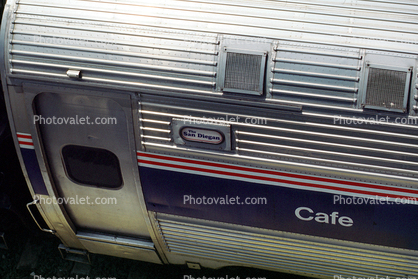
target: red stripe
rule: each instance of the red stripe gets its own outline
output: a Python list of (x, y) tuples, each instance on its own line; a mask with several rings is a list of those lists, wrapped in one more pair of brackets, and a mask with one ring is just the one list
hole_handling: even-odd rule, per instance
[(31, 142), (24, 142), (20, 141), (17, 143), (24, 145), (29, 145), (33, 146), (35, 145)]
[(348, 192), (352, 193), (368, 195), (386, 197), (395, 198), (406, 199), (409, 197), (404, 196), (400, 196), (389, 194), (385, 194), (366, 191), (351, 189), (342, 188), (331, 186), (320, 185), (302, 182), (297, 182), (274, 178), (263, 177), (252, 175), (240, 174), (223, 171), (203, 169), (201, 168), (186, 166), (180, 166), (172, 164), (156, 162), (151, 161), (141, 160), (141, 163), (143, 163), (160, 166), (173, 168), (184, 169), (188, 170), (193, 171), (205, 172), (214, 174), (232, 176), (250, 179), (261, 180), (272, 182), (283, 183), (307, 187), (340, 191)]
[(396, 191), (406, 193), (414, 194), (418, 194), (418, 191), (413, 189), (401, 189), (384, 186), (368, 184), (354, 182), (348, 181), (343, 181), (332, 179), (294, 174), (284, 173), (275, 171), (260, 169), (254, 169), (245, 167), (235, 166), (226, 165), (217, 163), (196, 161), (187, 159), (167, 157), (154, 154), (136, 152), (140, 156), (151, 158), (167, 160), (175, 161), (185, 163), (189, 163), (214, 167), (225, 168), (236, 170), (254, 172), (273, 175), (277, 175), (294, 178), (300, 179), (304, 179), (322, 182), (333, 183), (351, 186), (362, 187), (380, 190)]
[(17, 137), (20, 138), (32, 139), (32, 136), (31, 135), (27, 135), (17, 134)]

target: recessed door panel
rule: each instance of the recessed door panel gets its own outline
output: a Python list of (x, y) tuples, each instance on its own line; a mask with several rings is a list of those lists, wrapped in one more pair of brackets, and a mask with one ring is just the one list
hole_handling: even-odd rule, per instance
[(120, 235), (124, 235), (136, 237), (145, 237), (149, 236), (141, 208), (135, 178), (136, 167), (134, 138), (130, 115), (130, 95), (118, 96), (114, 98), (67, 94), (41, 93), (35, 99), (36, 119), (40, 132), (44, 149), (58, 195), (57, 201), (64, 204), (64, 207), (78, 230), (86, 231), (97, 231)]

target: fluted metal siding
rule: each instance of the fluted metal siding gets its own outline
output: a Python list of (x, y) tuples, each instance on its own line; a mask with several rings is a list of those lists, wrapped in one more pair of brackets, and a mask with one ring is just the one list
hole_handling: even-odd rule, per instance
[(280, 43), (275, 49), (274, 57), (273, 75), (270, 81), (272, 86), (269, 92), (273, 98), (283, 102), (290, 101), (296, 103), (307, 103), (328, 105), (338, 107), (355, 108), (358, 98), (360, 75), (363, 59), (360, 49), (332, 48), (326, 48), (326, 49), (315, 47), (309, 45)]
[(245, 231), (245, 227), (223, 228), (221, 223), (196, 224), (196, 220), (184, 221), (169, 215), (159, 214), (157, 220), (159, 230), (169, 252), (184, 255), (188, 255), (215, 260), (222, 260), (234, 264), (259, 267), (280, 271), (285, 270), (317, 277), (332, 278), (336, 275), (351, 276), (355, 273), (357, 277), (373, 277), (380, 274), (392, 278), (396, 278), (401, 274), (410, 276), (418, 274), (418, 259), (405, 250), (395, 249), (390, 253), (386, 252), (378, 252), (376, 248), (365, 244), (363, 248), (356, 247), (349, 242), (342, 241), (338, 244), (324, 244), (325, 239), (317, 238), (315, 242), (307, 240), (296, 234), (276, 236), (271, 232), (263, 230), (249, 232)]
[[(352, 107), (356, 99), (357, 77), (356, 69), (340, 70), (335, 77), (313, 76), (308, 72), (322, 74), (316, 65), (304, 70), (303, 64), (282, 61), (295, 56), (292, 51), (280, 49), (285, 42), (316, 43), (320, 46), (330, 45), (347, 48), (356, 57), (360, 48), (371, 49), (394, 50), (401, 53), (416, 53), (418, 49), (418, 28), (416, 14), (418, 6), (414, 1), (345, 1), (339, 4), (332, 1), (196, 1), (192, 0), (176, 1), (83, 1), (77, 0), (59, 1), (43, 0), (37, 1), (23, 0), (17, 2), (9, 37), (9, 76), (14, 77), (27, 77), (39, 80), (61, 80), (69, 82), (65, 72), (70, 68), (82, 70), (84, 82), (100, 84), (118, 88), (131, 87), (141, 90), (160, 90), (191, 94), (215, 94), (215, 81), (218, 68), (219, 42), (223, 36), (246, 36), (244, 40), (262, 38), (273, 41), (281, 40), (276, 57), (272, 91), (273, 98), (288, 100), (302, 99), (309, 103), (318, 95), (321, 101), (343, 107)], [(324, 62), (359, 67), (359, 59), (325, 56), (318, 55)], [(297, 60), (308, 61), (316, 55), (299, 55)], [(304, 84), (293, 84), (301, 76), (305, 79)]]
[[(323, 36), (329, 36), (328, 41), (342, 42), (347, 46), (357, 41), (347, 42), (346, 38), (361, 39), (381, 39), (399, 44), (410, 42), (417, 42), (411, 34), (417, 34), (416, 18), (417, 4), (413, 2), (363, 1), (346, 1), (339, 3), (324, 0), (312, 1), (204, 1), (155, 1), (151, 3), (144, 1), (61, 1), (20, 1), (19, 13), (30, 15), (36, 15), (76, 19), (90, 21), (97, 21), (159, 27), (173, 29), (198, 31), (236, 35), (243, 34), (269, 38), (287, 38), (290, 32), (317, 35), (317, 40), (309, 40), (313, 42), (326, 41)], [(77, 9), (76, 14), (70, 12)], [(364, 46), (371, 42), (363, 42)], [(237, 30), (237, 26), (242, 27)]]
[[(194, 119), (198, 121), (217, 121), (216, 119), (225, 119), (226, 115), (233, 117), (240, 116), (240, 122), (230, 122), (233, 132), (232, 144), (238, 157), (266, 160), (276, 160), (276, 162), (288, 162), (323, 167), (331, 167), (337, 170), (345, 171), (350, 170), (365, 172), (372, 174), (387, 175), (409, 180), (415, 184), (418, 180), (418, 146), (416, 139), (418, 127), (410, 125), (393, 125), (389, 124), (356, 126), (334, 124), (332, 119), (310, 113), (297, 115), (286, 113), (279, 113), (270, 110), (223, 104), (214, 104), (209, 102), (188, 100), (186, 106), (184, 100), (166, 98), (148, 95), (141, 95), (140, 110), (142, 133), (142, 143), (145, 149), (154, 145), (159, 145), (166, 148), (176, 147), (171, 138), (171, 119), (176, 118), (184, 119), (186, 122)], [(259, 121), (268, 121), (253, 124), (245, 123), (247, 116)], [(278, 118), (271, 117), (276, 113)], [(399, 185), (404, 186), (400, 179)], [(228, 156), (223, 158), (228, 161)]]
[(67, 81), (66, 70), (71, 69), (81, 70), (83, 74), (83, 82), (106, 84), (115, 87), (131, 86), (140, 89), (167, 90), (185, 93), (211, 93), (215, 85), (218, 49), (217, 35), (201, 34), (194, 32), (171, 32), (157, 28), (148, 28), (125, 24), (111, 24), (101, 17), (105, 15), (109, 16), (111, 10), (101, 9), (100, 5), (109, 6), (104, 4), (93, 4), (99, 9), (94, 9), (91, 3), (79, 1), (71, 1), (55, 3), (21, 1), (18, 5), (18, 9), (11, 32), (12, 36), (10, 55), (10, 73), (14, 76), (24, 75), (35, 77), (39, 80), (52, 78)]

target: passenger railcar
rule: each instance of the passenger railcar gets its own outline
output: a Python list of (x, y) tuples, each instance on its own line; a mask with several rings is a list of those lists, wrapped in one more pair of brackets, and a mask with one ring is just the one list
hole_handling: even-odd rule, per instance
[(61, 251), (68, 256), (97, 253), (163, 264), (188, 264), (193, 267), (247, 266), (323, 278), (362, 276), (418, 277), (418, 130), (417, 121), (418, 3), (412, 0), (320, 0), (304, 1), (160, 0), (150, 1), (116, 0), (9, 0), (6, 6), (1, 29), (1, 77), (16, 148), (34, 202), (27, 206), (31, 210), (38, 209), (46, 223), (41, 229), (55, 234), (62, 242)]

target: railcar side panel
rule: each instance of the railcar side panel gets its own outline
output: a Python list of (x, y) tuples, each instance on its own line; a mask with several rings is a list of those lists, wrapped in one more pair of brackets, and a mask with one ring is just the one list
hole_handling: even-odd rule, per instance
[[(374, 276), (378, 274), (395, 278), (418, 275), (418, 244), (415, 237), (418, 230), (418, 142), (418, 40), (417, 3), (413, 1), (301, 1), (163, 0), (150, 3), (145, 1), (47, 0), (9, 0), (1, 28), (1, 74), (10, 123), (19, 157), (31, 194), (48, 227), (42, 229), (55, 233), (68, 248), (164, 264), (183, 264), (191, 262), (214, 268), (233, 265), (254, 267), (324, 278), (335, 276)], [(114, 198), (118, 204), (81, 203), (79, 198)], [(115, 123), (86, 123), (86, 119), (104, 119), (113, 119)], [(80, 203), (48, 203), (43, 201), (72, 199)], [(256, 199), (259, 204), (242, 204), (248, 199)]]

